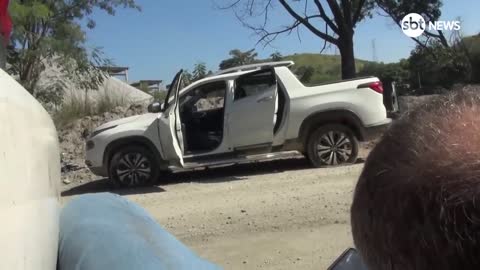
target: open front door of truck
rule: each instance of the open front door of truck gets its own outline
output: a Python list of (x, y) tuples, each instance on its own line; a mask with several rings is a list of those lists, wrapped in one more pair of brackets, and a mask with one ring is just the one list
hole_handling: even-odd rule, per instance
[(163, 111), (159, 118), (159, 130), (160, 140), (162, 147), (163, 158), (169, 161), (174, 165), (180, 166), (184, 166), (183, 157), (184, 148), (183, 141), (182, 126), (179, 111), (179, 93), (181, 85), (183, 70), (177, 73), (172, 83), (171, 84), (163, 106)]

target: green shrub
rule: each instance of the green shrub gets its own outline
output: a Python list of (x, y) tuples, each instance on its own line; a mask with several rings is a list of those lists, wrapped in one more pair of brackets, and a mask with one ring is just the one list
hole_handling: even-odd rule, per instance
[(410, 73), (408, 69), (408, 61), (403, 59), (397, 63), (387, 63), (389, 64), (372, 62), (365, 63), (362, 69), (358, 74), (360, 76), (373, 76), (377, 77), (384, 83), (388, 83), (395, 82), (397, 89), (400, 94), (405, 94), (409, 92), (409, 87)]
[(426, 48), (418, 46), (412, 53), (409, 59), (409, 66), (411, 77), (410, 81), (415, 88), (422, 88), (441, 87), (448, 88), (457, 83), (464, 83), (470, 81), (472, 71), (470, 62), (465, 52), (454, 46), (449, 48), (445, 47), (438, 42), (433, 42)]
[(162, 102), (164, 101), (167, 94), (167, 92), (165, 91), (153, 91), (152, 95), (154, 99), (154, 101), (158, 101)]

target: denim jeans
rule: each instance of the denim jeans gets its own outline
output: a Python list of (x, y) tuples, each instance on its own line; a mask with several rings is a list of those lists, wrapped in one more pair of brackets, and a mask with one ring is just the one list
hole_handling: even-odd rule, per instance
[(142, 269), (148, 270), (185, 269), (214, 270), (222, 268), (200, 258), (172, 235), (166, 231), (141, 207), (117, 195), (104, 193), (78, 196), (68, 203), (62, 211), (60, 219), (60, 232), (58, 266), (59, 270), (133, 270)]

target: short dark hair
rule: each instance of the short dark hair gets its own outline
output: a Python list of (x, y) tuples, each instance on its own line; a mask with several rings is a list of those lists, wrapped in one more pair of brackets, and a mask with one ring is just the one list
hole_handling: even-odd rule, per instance
[(371, 270), (407, 270), (480, 269), (480, 87), (471, 86), (447, 95), (437, 97), (406, 115), (391, 126), (369, 156), (356, 187), (351, 212), (352, 231), (355, 245)]

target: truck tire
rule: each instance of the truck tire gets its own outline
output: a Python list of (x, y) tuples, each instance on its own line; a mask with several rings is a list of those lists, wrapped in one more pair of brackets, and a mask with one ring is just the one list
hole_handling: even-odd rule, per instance
[(131, 146), (126, 146), (115, 151), (110, 160), (108, 170), (109, 178), (115, 188), (134, 187), (152, 185), (156, 182), (159, 176), (160, 170), (153, 153), (144, 147), (133, 145)]
[(337, 124), (330, 124), (318, 128), (311, 133), (307, 142), (307, 148), (306, 150), (308, 158), (314, 167), (334, 166), (338, 165), (355, 163), (358, 155), (358, 141), (352, 130), (345, 126)]

